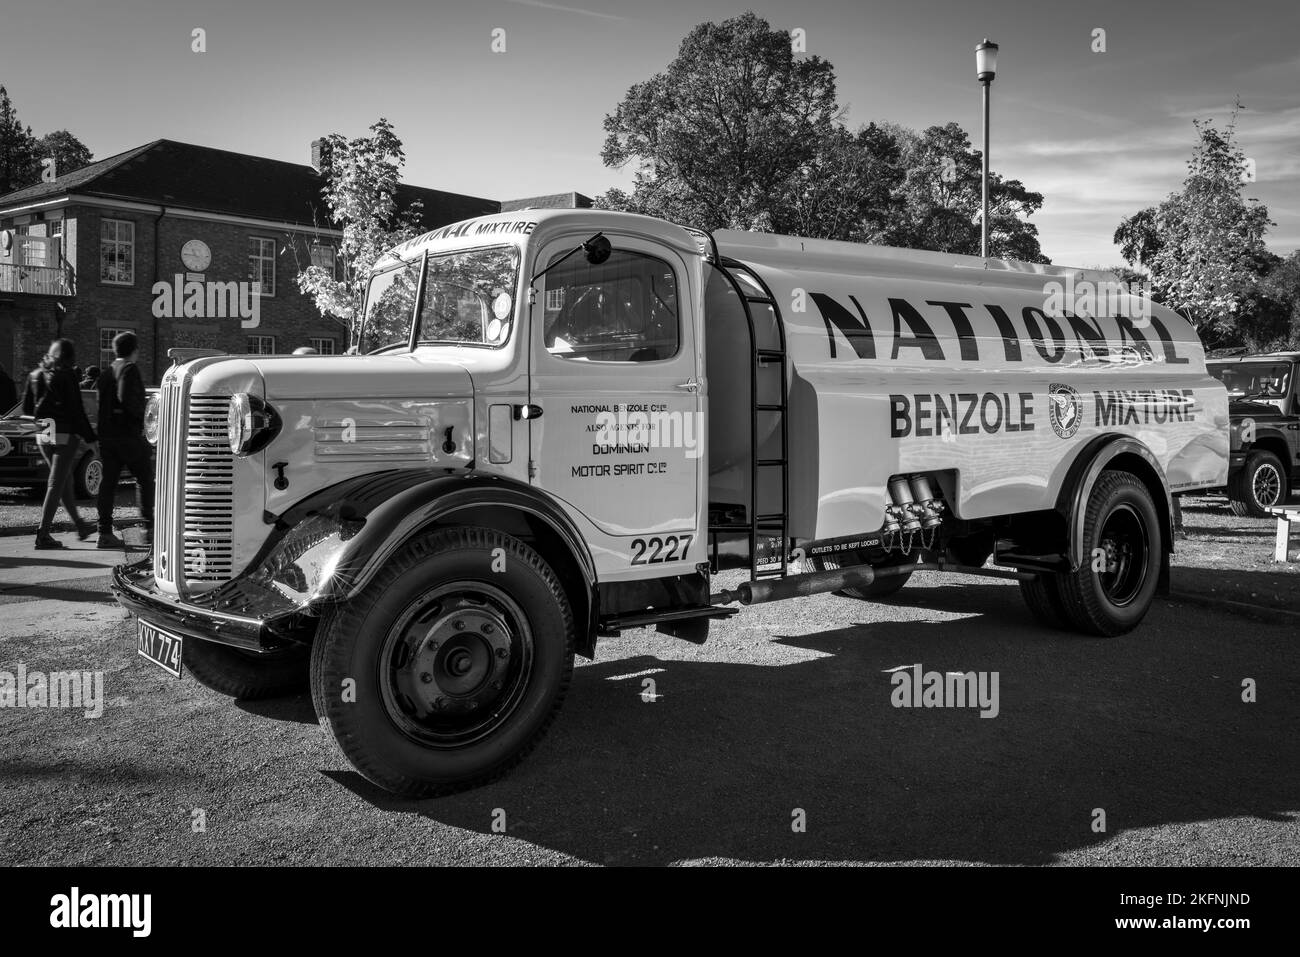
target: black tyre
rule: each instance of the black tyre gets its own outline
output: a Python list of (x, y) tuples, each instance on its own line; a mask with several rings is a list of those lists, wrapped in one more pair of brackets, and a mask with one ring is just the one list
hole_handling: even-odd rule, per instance
[(103, 479), (103, 468), (101, 460), (92, 452), (85, 455), (79, 460), (74, 472), (74, 489), (77, 499), (92, 499), (97, 496)]
[[(894, 595), (906, 585), (912, 573), (907, 572), (901, 574), (884, 576), (874, 581), (871, 585), (864, 587), (846, 587), (836, 592), (836, 594), (859, 599), (880, 599)], [(815, 570), (820, 571), (835, 569), (842, 567), (867, 564), (861, 560), (856, 552), (845, 553), (843, 562), (829, 556), (813, 556), (811, 560)], [(875, 566), (878, 568), (887, 566)]]
[(251, 652), (206, 641), (186, 639), (183, 646), (183, 661), (185, 670), (206, 687), (238, 699), (253, 700), (290, 695), (307, 689), (310, 649), (307, 645), (293, 645), (281, 650), (264, 653)]
[(1243, 467), (1230, 478), (1228, 490), (1231, 511), (1238, 516), (1269, 517), (1269, 509), (1280, 507), (1287, 501), (1289, 490), (1287, 474), (1280, 459), (1271, 452), (1260, 450), (1250, 453)]
[(1061, 597), (1059, 583), (1055, 574), (1043, 573), (1031, 580), (1020, 580), (1019, 584), (1022, 596), (1032, 615), (1038, 622), (1046, 627), (1059, 630), (1070, 629), (1070, 622)]
[(574, 621), (567, 597), (551, 567), (527, 544), (493, 529), (459, 527), (435, 531), (407, 544), (356, 598), (325, 613), (313, 647), (311, 667), (312, 701), (350, 763), (372, 783), (395, 794), (420, 798), (492, 781), (521, 760), (543, 736), (562, 703), (572, 674)]
[(1157, 589), (1164, 544), (1162, 525), (1150, 492), (1136, 476), (1122, 471), (1106, 471), (1097, 479), (1086, 507), (1083, 532), (1084, 560), (1077, 571), (1055, 576), (1066, 617), (1075, 630), (1101, 636), (1115, 636), (1132, 630), (1146, 614)]

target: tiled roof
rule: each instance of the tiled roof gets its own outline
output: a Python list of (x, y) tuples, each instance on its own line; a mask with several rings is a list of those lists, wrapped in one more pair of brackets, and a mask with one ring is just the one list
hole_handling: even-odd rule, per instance
[(566, 192), (504, 201), (500, 202), (500, 212), (507, 212), (516, 211), (529, 208), (591, 208), (594, 200), (578, 192)]
[[(0, 196), (0, 211), (71, 192), (99, 197), (306, 225), (331, 226), (321, 193), (322, 179), (312, 167), (228, 151), (162, 139), (96, 162), (49, 182)], [(427, 229), (499, 211), (501, 205), (493, 200), (403, 184), (397, 194), (399, 209), (417, 199), (423, 201), (422, 224)]]

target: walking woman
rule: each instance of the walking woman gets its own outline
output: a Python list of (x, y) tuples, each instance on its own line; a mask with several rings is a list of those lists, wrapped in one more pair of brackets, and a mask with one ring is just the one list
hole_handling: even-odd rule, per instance
[(83, 523), (76, 509), (73, 475), (83, 442), (93, 444), (96, 438), (82, 404), (73, 343), (65, 338), (53, 341), (41, 365), (27, 379), (23, 402), (23, 413), (48, 422), (37, 437), (38, 447), (49, 468), (49, 476), (40, 523), (37, 530), (35, 548), (41, 550), (62, 548), (63, 544), (50, 535), (54, 514), (60, 501), (75, 525), (79, 540), (85, 540), (97, 530), (94, 523)]

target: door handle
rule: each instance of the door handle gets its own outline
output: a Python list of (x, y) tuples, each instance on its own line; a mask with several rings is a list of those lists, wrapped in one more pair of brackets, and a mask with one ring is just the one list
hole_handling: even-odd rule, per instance
[(677, 384), (676, 388), (693, 393), (698, 393), (701, 384), (696, 380), (691, 380)]

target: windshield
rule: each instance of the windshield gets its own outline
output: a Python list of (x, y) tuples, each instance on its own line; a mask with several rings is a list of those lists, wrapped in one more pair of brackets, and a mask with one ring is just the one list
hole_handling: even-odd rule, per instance
[(1286, 362), (1211, 364), (1207, 371), (1223, 383), (1230, 395), (1272, 398), (1283, 398), (1287, 396), (1290, 386), (1291, 364)]
[[(513, 320), (520, 254), (517, 246), (501, 246), (429, 255), (419, 314), (420, 329), (418, 341), (424, 343), (500, 346), (507, 340)], [(366, 337), (373, 343), (409, 338), (423, 258), (400, 264), (372, 276), (367, 298)]]

